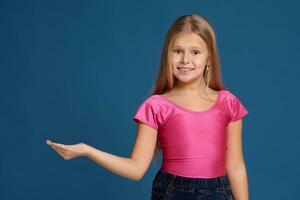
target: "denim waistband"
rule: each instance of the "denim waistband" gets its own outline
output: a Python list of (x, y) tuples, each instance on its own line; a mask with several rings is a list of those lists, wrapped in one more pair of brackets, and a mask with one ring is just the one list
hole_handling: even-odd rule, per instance
[(229, 181), (227, 175), (211, 178), (195, 178), (179, 176), (174, 174), (169, 173), (165, 171), (164, 171), (160, 168), (156, 175), (154, 179), (155, 182), (159, 182), (163, 185), (167, 185), (171, 184), (174, 187), (188, 188), (192, 190), (195, 189), (208, 189), (221, 188), (230, 189)]

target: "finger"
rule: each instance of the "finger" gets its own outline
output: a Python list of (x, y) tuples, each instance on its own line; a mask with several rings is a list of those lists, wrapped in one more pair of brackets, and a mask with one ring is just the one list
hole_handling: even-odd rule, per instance
[(63, 153), (67, 150), (65, 150), (55, 145), (50, 145), (51, 147), (52, 148), (57, 151), (59, 151)]
[(52, 143), (53, 146), (54, 144), (54, 146), (59, 148), (63, 150), (66, 150), (66, 145), (57, 143)]
[(48, 139), (46, 140), (46, 144), (51, 145), (52, 143), (52, 141)]
[(46, 142), (49, 146), (58, 148), (65, 149), (63, 148), (64, 146), (64, 145), (57, 143), (55, 143), (49, 140), (46, 141)]

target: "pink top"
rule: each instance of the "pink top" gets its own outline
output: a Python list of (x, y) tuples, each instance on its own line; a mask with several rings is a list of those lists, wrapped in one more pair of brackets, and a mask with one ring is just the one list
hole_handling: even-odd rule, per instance
[(137, 122), (142, 122), (157, 130), (159, 140), (163, 155), (162, 169), (167, 172), (180, 176), (196, 178), (210, 178), (226, 175), (225, 159), (227, 132), (227, 127), (228, 123), (238, 120), (248, 114), (247, 110), (242, 104), (239, 99), (228, 90), (220, 90), (216, 101), (213, 106), (203, 111), (193, 111), (183, 107), (173, 102), (166, 97), (162, 95), (155, 94), (146, 99), (139, 107), (133, 119)]

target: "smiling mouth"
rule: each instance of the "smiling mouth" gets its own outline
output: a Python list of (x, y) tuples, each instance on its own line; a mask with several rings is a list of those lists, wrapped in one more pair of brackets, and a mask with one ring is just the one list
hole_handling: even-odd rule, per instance
[(195, 69), (195, 68), (181, 67), (177, 67), (178, 70), (183, 71), (191, 71)]

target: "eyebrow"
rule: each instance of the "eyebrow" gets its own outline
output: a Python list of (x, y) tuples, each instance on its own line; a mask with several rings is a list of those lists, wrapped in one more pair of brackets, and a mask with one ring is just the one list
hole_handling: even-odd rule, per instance
[[(203, 49), (201, 47), (193, 46), (189, 47), (192, 48)], [(182, 48), (182, 47), (178, 45), (174, 45), (174, 47), (178, 47)]]

